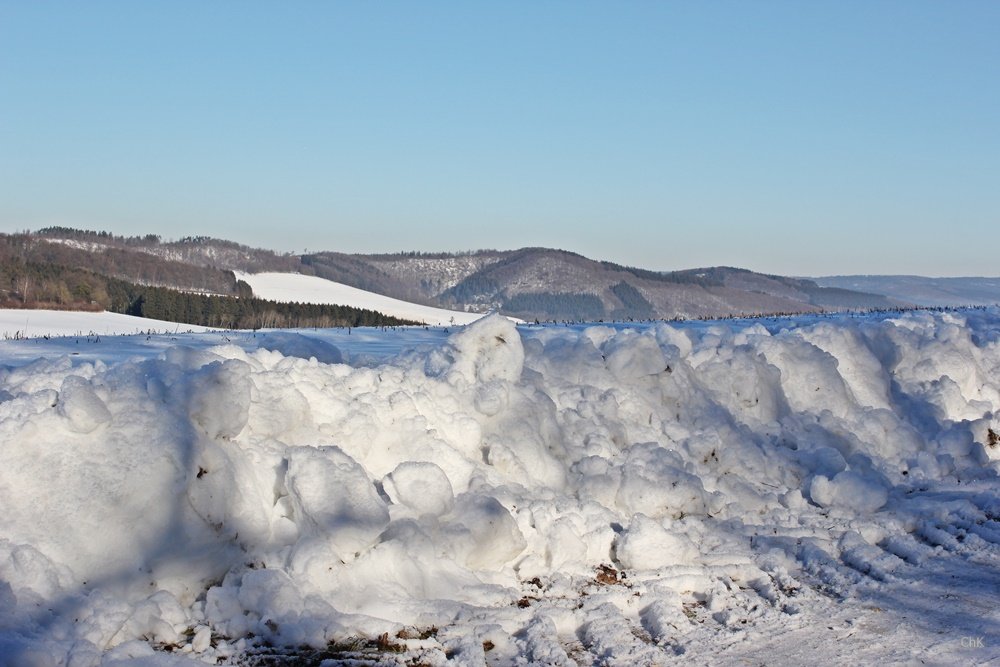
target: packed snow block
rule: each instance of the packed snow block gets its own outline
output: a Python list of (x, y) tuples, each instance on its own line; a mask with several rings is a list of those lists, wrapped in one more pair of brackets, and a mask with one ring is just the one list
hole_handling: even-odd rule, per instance
[(839, 508), (864, 513), (872, 513), (882, 508), (888, 502), (888, 492), (883, 484), (872, 476), (865, 476), (852, 470), (844, 470), (831, 479), (819, 474), (813, 478), (809, 488), (810, 498), (817, 504), (826, 508)]
[(400, 464), (388, 475), (382, 479), (383, 488), (393, 503), (407, 506), (418, 515), (429, 514), (437, 516), (447, 513), (454, 505), (454, 493), (450, 482), (444, 471), (434, 463), (426, 462), (408, 461)]
[(443, 518), (442, 532), (455, 560), (474, 570), (498, 570), (523, 552), (527, 543), (516, 522), (507, 509), (494, 497), (473, 493), (467, 493), (457, 496), (455, 507), (451, 514)]
[(524, 363), (524, 350), (520, 335), (513, 322), (502, 316), (495, 314), (480, 319), (449, 338), (445, 345), (428, 355), (425, 365), (425, 371), (429, 376), (446, 378), (449, 383), (457, 385), (467, 385), (494, 380), (516, 381), (520, 378)]
[(722, 499), (706, 492), (700, 478), (683, 470), (684, 463), (680, 456), (653, 443), (646, 443), (630, 447), (626, 462), (622, 469), (622, 475), (616, 498), (616, 505), (629, 515), (640, 513), (653, 517), (696, 515), (707, 514), (711, 508), (718, 509)]
[(791, 412), (781, 386), (781, 372), (761, 355), (751, 348), (744, 346), (733, 350), (729, 356), (719, 356), (701, 363), (693, 373), (709, 395), (741, 422), (755, 426), (777, 421)]
[(917, 455), (928, 447), (924, 433), (902, 419), (901, 416), (889, 410), (881, 409), (863, 408), (846, 419), (839, 420), (829, 415), (822, 415), (818, 421), (820, 425), (839, 437), (848, 446), (842, 451), (864, 454), (878, 463), (877, 468), (883, 471), (897, 471), (903, 467), (903, 461)]
[(827, 411), (842, 419), (856, 409), (857, 403), (839, 372), (837, 358), (799, 337), (789, 335), (781, 337), (761, 337), (754, 339), (753, 345), (764, 357), (780, 371), (781, 387), (789, 406), (796, 412), (806, 412), (816, 414)]
[[(604, 358), (592, 339), (587, 334), (589, 329), (579, 336), (559, 336), (543, 342), (537, 338), (530, 338), (524, 341), (527, 367), (539, 373), (548, 381), (573, 385), (586, 384), (601, 384), (601, 378), (609, 377)], [(606, 329), (613, 334), (613, 331), (606, 327), (599, 328)]]
[(870, 347), (862, 333), (855, 328), (842, 326), (821, 322), (807, 329), (799, 330), (794, 334), (834, 357), (837, 361), (837, 369), (854, 398), (860, 406), (865, 407), (887, 409), (891, 407), (890, 396), (890, 377), (885, 367)]
[(218, 632), (232, 638), (238, 638), (246, 636), (254, 626), (254, 622), (246, 614), (240, 601), (241, 587), (233, 583), (234, 578), (231, 574), (221, 586), (213, 586), (208, 589), (205, 596), (204, 617)]
[(877, 337), (886, 357), (894, 379), (902, 393), (913, 396), (934, 406), (937, 420), (977, 419), (999, 402), (994, 369), (984, 365), (984, 351), (974, 341), (965, 319), (944, 313), (939, 319), (927, 314), (916, 314), (884, 323), (879, 327)]
[(130, 616), (117, 634), (124, 642), (136, 637), (144, 637), (161, 644), (171, 644), (179, 642), (182, 638), (178, 630), (186, 628), (187, 614), (175, 597), (168, 592), (160, 590), (135, 605)]
[(839, 447), (824, 444), (822, 440), (817, 443), (810, 443), (811, 446), (802, 446), (795, 453), (797, 458), (806, 470), (810, 470), (818, 475), (831, 478), (847, 469), (847, 462)]
[(662, 350), (654, 337), (626, 329), (607, 342), (602, 348), (608, 369), (614, 377), (624, 382), (631, 382), (643, 377), (654, 376), (665, 372), (668, 364)]
[(686, 565), (695, 562), (699, 554), (697, 547), (686, 535), (669, 532), (660, 522), (642, 514), (634, 514), (627, 529), (616, 541), (615, 550), (617, 559), (623, 568), (634, 570), (652, 570), (674, 565)]
[(193, 455), (194, 461), (187, 480), (187, 497), (191, 507), (205, 522), (221, 540), (237, 542), (246, 547), (265, 545), (272, 540), (272, 522), (275, 517), (275, 490), (281, 458), (260, 449), (246, 451), (233, 441), (201, 439), (195, 443)]
[(202, 367), (192, 375), (188, 387), (188, 412), (192, 422), (202, 429), (210, 438), (234, 438), (242, 431), (248, 421), (251, 398), (250, 367), (246, 362), (235, 359), (223, 361), (214, 361)]
[[(241, 606), (245, 609), (253, 611), (260, 615), (270, 614), (285, 617), (297, 615), (302, 611), (304, 606), (301, 592), (293, 580), (283, 571), (272, 569), (246, 571), (240, 579), (237, 589), (237, 598)], [(232, 610), (231, 601), (224, 605), (218, 605), (217, 611)]]
[(71, 375), (64, 380), (58, 396), (57, 410), (67, 421), (66, 425), (71, 431), (83, 434), (90, 433), (103, 424), (108, 423), (111, 419), (111, 413), (102, 399), (98, 396), (90, 382), (79, 376)]
[(249, 408), (248, 423), (251, 433), (255, 436), (278, 438), (286, 438), (298, 429), (307, 428), (313, 425), (314, 421), (309, 401), (303, 393), (303, 389), (315, 391), (296, 369), (289, 369), (285, 372), (261, 372), (252, 374), (251, 403)]
[(509, 408), (484, 426), (481, 443), (488, 463), (508, 479), (516, 483), (537, 485), (555, 489), (564, 488), (566, 481), (564, 434), (557, 420), (556, 409), (548, 395), (543, 392), (516, 388), (511, 392)]
[(565, 496), (533, 501), (528, 506), (520, 506), (516, 516), (518, 524), (528, 543), (527, 552), (517, 563), (518, 576), (523, 580), (538, 576), (550, 576), (553, 571), (565, 575), (592, 576), (594, 563), (607, 562), (616, 534), (611, 526), (621, 519), (617, 514), (594, 502), (580, 502)]
[[(405, 518), (393, 521), (380, 538), (380, 542), (329, 580), (329, 598), (344, 613), (361, 614), (408, 624), (416, 622), (413, 613), (415, 608), (433, 615), (441, 612), (436, 603), (445, 600), (476, 605), (485, 603), (510, 604), (510, 594), (495, 582), (513, 583), (511, 573), (472, 571), (459, 557), (450, 540), (449, 526), (428, 514), (419, 519)], [(429, 604), (420, 604), (424, 600), (436, 602)]]
[(222, 618), (231, 615), (226, 624), (234, 630), (249, 626), (249, 632), (268, 638), (272, 642), (287, 645), (306, 645), (316, 648), (322, 648), (328, 643), (335, 632), (341, 629), (337, 610), (326, 601), (315, 595), (306, 595), (297, 583), (282, 570), (266, 568), (245, 572), (241, 577), (236, 594), (238, 605), (244, 610), (245, 618), (236, 613), (237, 607), (229, 593), (213, 598), (215, 604), (211, 612)]
[(292, 447), (287, 451), (288, 465), (285, 483), (301, 531), (321, 538), (335, 557), (346, 563), (354, 559), (358, 553), (370, 547), (389, 523), (389, 514), (386, 506), (364, 469), (338, 447), (332, 446), (315, 447)]
[[(32, 604), (43, 605), (45, 600), (52, 599), (65, 593), (65, 589), (72, 585), (74, 578), (65, 566), (55, 563), (31, 545), (23, 544), (15, 544), (4, 538), (0, 538), (0, 610), (3, 610), (3, 599), (8, 595), (26, 607)], [(6, 594), (2, 588), (6, 586)]]
[(692, 351), (693, 345), (687, 332), (663, 323), (655, 325), (654, 333), (659, 344), (664, 348), (675, 348), (677, 357), (681, 359), (686, 358)]

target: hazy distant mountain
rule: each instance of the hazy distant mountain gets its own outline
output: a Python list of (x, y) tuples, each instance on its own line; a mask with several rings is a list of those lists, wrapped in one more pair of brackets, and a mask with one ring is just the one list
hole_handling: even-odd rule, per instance
[(903, 275), (848, 275), (846, 276), (831, 276), (811, 279), (817, 284), (821, 286), (874, 293), (924, 306), (994, 305), (1000, 303), (1000, 278), (966, 277), (935, 278)]
[[(716, 316), (737, 314), (817, 311), (822, 309), (892, 307), (899, 303), (879, 296), (821, 288), (811, 282), (758, 274), (739, 269), (717, 268), (665, 273), (655, 272), (596, 261), (565, 251), (537, 248), (475, 256), (478, 262), (469, 262), (469, 257), (438, 259), (449, 270), (440, 272), (442, 290), (436, 295), (440, 301), (452, 307), (491, 307), (527, 319), (629, 319)], [(455, 270), (458, 263), (469, 264), (464, 276)]]
[(465, 253), (411, 253), (360, 255), (330, 251), (303, 255), (281, 254), (208, 237), (187, 238), (164, 243), (158, 236), (120, 237), (105, 233), (51, 227), (29, 235), (22, 245), (35, 261), (88, 270), (137, 283), (222, 294), (237, 294), (240, 289), (233, 272), (256, 273), (266, 271), (291, 272), (316, 276), (353, 287), (420, 304), (480, 312), (492, 309), (529, 320), (588, 320), (710, 317), (899, 307), (909, 305), (911, 299), (884, 296), (871, 290), (819, 284), (811, 280), (761, 274), (737, 268), (719, 267), (670, 272), (658, 272), (589, 259), (573, 252), (543, 248), (526, 248), (510, 251), (485, 250)]
[(449, 308), (482, 311), (493, 309), (529, 320), (581, 320), (695, 317), (900, 307), (910, 304), (883, 296), (842, 289), (821, 287), (812, 281), (759, 274), (740, 269), (721, 267), (664, 273), (596, 261), (571, 252), (544, 248), (527, 248), (511, 251), (485, 250), (467, 253), (403, 253), (388, 255), (351, 255), (324, 253), (303, 257), (303, 261), (316, 275), (399, 298)]

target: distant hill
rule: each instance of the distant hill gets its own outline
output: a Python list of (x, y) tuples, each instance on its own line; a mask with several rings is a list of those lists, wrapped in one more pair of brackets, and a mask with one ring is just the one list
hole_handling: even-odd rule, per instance
[(870, 292), (919, 305), (932, 307), (1000, 304), (1000, 278), (970, 277), (931, 278), (927, 277), (902, 275), (848, 275), (823, 277), (811, 279), (818, 285), (833, 288)]
[[(163, 248), (156, 237), (122, 239), (102, 233), (52, 229), (33, 234), (0, 234), (0, 308), (104, 311), (180, 323), (223, 328), (254, 329), (259, 328), (389, 326), (417, 323), (347, 304), (284, 303), (257, 298), (248, 283), (237, 279), (232, 270), (206, 265), (205, 258), (218, 248), (231, 249), (226, 242), (212, 243), (190, 240), (165, 245), (167, 250), (187, 244), (199, 247), (187, 256), (157, 252)], [(260, 256), (238, 250), (244, 264), (259, 265)]]
[[(55, 227), (24, 235), (3, 235), (9, 252), (19, 253), (37, 264), (76, 270), (81, 268), (133, 284), (236, 297), (250, 287), (237, 279), (235, 273), (285, 272), (317, 277), (419, 305), (473, 312), (497, 311), (528, 320), (625, 320), (712, 317), (905, 307), (913, 301), (864, 289), (821, 284), (813, 280), (762, 274), (731, 267), (716, 267), (670, 272), (659, 272), (591, 259), (569, 251), (545, 248), (524, 248), (510, 251), (484, 250), (462, 253), (347, 254), (333, 250), (301, 255), (281, 254), (206, 236), (164, 242), (159, 236), (121, 237), (107, 233)], [(0, 285), (0, 299), (18, 300), (18, 285)], [(77, 297), (64, 293), (50, 300), (57, 304)]]
[(514, 251), (489, 251), (453, 256), (370, 256), (366, 259), (387, 274), (421, 287), (423, 295), (451, 308), (493, 308), (524, 319), (620, 319), (681, 318), (902, 307), (906, 303), (879, 295), (819, 286), (812, 281), (759, 274), (741, 269), (720, 267), (664, 273), (593, 260), (568, 251), (540, 248), (527, 248)]

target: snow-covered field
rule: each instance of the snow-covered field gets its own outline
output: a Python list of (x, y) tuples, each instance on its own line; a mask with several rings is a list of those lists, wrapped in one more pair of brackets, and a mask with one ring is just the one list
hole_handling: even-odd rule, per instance
[(50, 336), (92, 336), (149, 333), (175, 333), (196, 331), (201, 332), (210, 330), (209, 328), (106, 312), (60, 311), (27, 309), (21, 310), (0, 309), (0, 339), (21, 338), (34, 338)]
[(0, 341), (0, 665), (47, 665), (328, 664), (608, 664), (985, 664), (1000, 660), (1000, 309), (954, 313), (915, 313), (891, 319), (842, 317), (614, 327), (521, 327), (493, 315), (464, 328), (176, 333)]
[(386, 315), (430, 325), (465, 325), (480, 319), (482, 314), (448, 310), (415, 304), (359, 289), (317, 277), (298, 274), (269, 272), (256, 274), (237, 273), (237, 277), (250, 285), (255, 296), (273, 301), (344, 305), (378, 311)]

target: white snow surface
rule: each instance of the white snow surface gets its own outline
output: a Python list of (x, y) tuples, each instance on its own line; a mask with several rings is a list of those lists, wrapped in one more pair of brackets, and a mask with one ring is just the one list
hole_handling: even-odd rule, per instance
[(317, 277), (291, 273), (266, 272), (255, 274), (236, 273), (237, 277), (250, 285), (255, 296), (272, 301), (343, 305), (372, 310), (391, 316), (432, 326), (465, 325), (482, 318), (483, 314), (449, 310), (415, 304)]
[(462, 328), (425, 328), (87, 335), (0, 341), (0, 666), (367, 664), (559, 665), (760, 664), (993, 664), (1000, 659), (1000, 309), (855, 318), (846, 316), (629, 326), (521, 327), (496, 315)]
[(212, 330), (205, 327), (151, 319), (107, 312), (65, 311), (22, 309), (0, 309), (0, 339), (31, 338), (49, 336), (88, 336), (131, 334), (158, 332), (202, 332)]

